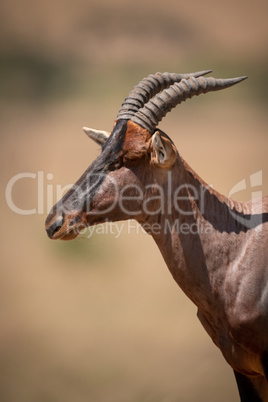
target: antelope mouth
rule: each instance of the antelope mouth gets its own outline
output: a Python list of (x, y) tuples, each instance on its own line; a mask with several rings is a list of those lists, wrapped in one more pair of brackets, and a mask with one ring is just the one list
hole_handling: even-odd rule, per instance
[(82, 215), (77, 215), (74, 217), (69, 218), (64, 220), (64, 216), (60, 216), (52, 221), (51, 219), (47, 219), (46, 224), (46, 231), (49, 238), (55, 240), (72, 240), (76, 238), (83, 229), (87, 226), (82, 220)]
[(73, 211), (67, 215), (63, 215), (58, 217), (52, 216), (54, 218), (48, 217), (45, 224), (46, 231), (49, 238), (55, 240), (64, 240), (66, 241), (75, 239), (79, 234), (89, 227), (107, 222), (107, 220), (102, 215), (89, 213), (78, 213)]
[(54, 235), (53, 239), (57, 239), (66, 241), (75, 239), (78, 235), (85, 231), (89, 227), (105, 223), (107, 220), (102, 217), (99, 217), (93, 220), (93, 218), (89, 221), (84, 222), (74, 227), (68, 227), (65, 233), (60, 233), (61, 231), (57, 234)]
[(63, 234), (63, 235), (58, 237), (54, 237), (54, 239), (58, 239), (60, 240), (67, 241), (75, 239), (79, 234), (79, 232), (70, 231), (69, 233)]
[(67, 230), (64, 228), (61, 229), (51, 235), (49, 232), (49, 229), (47, 229), (47, 233), (49, 238), (55, 240), (64, 240), (66, 241), (75, 239), (80, 233), (82, 231), (87, 227), (84, 225), (80, 225), (79, 227), (71, 228), (67, 228)]

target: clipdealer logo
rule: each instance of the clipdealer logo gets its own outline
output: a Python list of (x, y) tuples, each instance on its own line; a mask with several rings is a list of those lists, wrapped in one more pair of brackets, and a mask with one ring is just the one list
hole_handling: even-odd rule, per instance
[[(71, 188), (72, 184), (63, 185), (54, 183), (54, 174), (41, 171), (34, 172), (25, 172), (19, 173), (10, 178), (6, 186), (5, 193), (6, 202), (10, 210), (15, 213), (21, 215), (48, 214), (56, 200), (61, 199), (65, 192)], [(167, 193), (159, 186), (157, 187), (158, 195), (154, 195), (153, 198), (157, 198), (160, 202), (160, 206), (158, 210), (153, 212), (148, 210), (147, 205), (148, 200), (144, 200), (144, 211), (152, 214), (162, 212), (166, 206), (168, 214), (172, 213), (173, 208), (183, 215), (189, 214), (189, 212), (180, 209), (180, 200), (184, 200), (185, 196), (183, 192), (186, 186), (191, 187), (191, 191), (195, 200), (198, 200), (201, 212), (204, 207), (204, 190), (194, 188), (186, 183), (181, 184), (178, 188), (172, 188), (172, 182), (171, 171), (168, 174), (168, 189)], [(248, 176), (250, 178), (244, 178), (234, 185), (228, 193), (228, 197), (235, 199), (236, 194), (249, 189), (251, 190), (251, 199), (262, 197), (262, 192), (261, 188), (263, 181), (263, 172), (260, 170)], [(23, 185), (25, 180), (31, 180), (34, 187), (37, 201), (37, 205), (29, 205), (28, 209), (20, 207), (18, 198), (14, 199), (14, 189), (19, 182)], [(124, 210), (124, 206), (122, 201), (125, 197), (124, 192), (128, 188), (119, 189), (118, 183), (114, 183), (114, 187), (116, 191), (116, 196), (120, 207)], [(142, 200), (143, 196), (141, 188), (137, 188), (135, 199)], [(137, 211), (127, 211), (130, 216), (134, 216)], [(147, 187), (152, 188), (153, 184), (148, 184)], [(130, 183), (128, 187), (133, 187)], [(240, 218), (236, 214), (236, 219)]]
[[(53, 173), (48, 173), (46, 174), (42, 171), (38, 171), (37, 173), (29, 172), (18, 173), (11, 178), (8, 182), (6, 186), (5, 192), (5, 196), (6, 202), (11, 211), (17, 214), (21, 215), (48, 214), (55, 202), (55, 198), (60, 199), (67, 190), (71, 188), (71, 184), (66, 185), (56, 184), (51, 183), (54, 178)], [(18, 204), (18, 200), (14, 201), (13, 192), (14, 188), (19, 181), (24, 180), (29, 180), (29, 179), (33, 181), (37, 195), (37, 204), (34, 208), (22, 209)]]

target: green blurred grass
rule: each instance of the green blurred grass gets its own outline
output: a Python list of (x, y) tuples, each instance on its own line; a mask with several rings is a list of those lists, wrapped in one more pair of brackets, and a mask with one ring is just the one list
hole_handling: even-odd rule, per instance
[(268, 78), (267, 74), (268, 64), (268, 59), (257, 64), (251, 61), (246, 63), (239, 61), (232, 61), (231, 65), (227, 60), (207, 60), (203, 64), (198, 60), (192, 60), (185, 63), (179, 62), (175, 58), (160, 62), (129, 64), (128, 62), (117, 64), (105, 66), (105, 65), (98, 66), (80, 61), (61, 58), (54, 58), (45, 54), (31, 51), (11, 50), (7, 52), (0, 49), (0, 100), (7, 102), (13, 102), (48, 103), (52, 101), (60, 101), (64, 99), (85, 98), (89, 100), (108, 102), (112, 99), (123, 98), (127, 95), (126, 91), (130, 90), (135, 84), (145, 76), (156, 71), (185, 72), (210, 68), (215, 71), (210, 74), (216, 77), (230, 77), (236, 75), (247, 75), (249, 79), (246, 86), (240, 87), (236, 94), (237, 99), (244, 99), (248, 102), (257, 102), (264, 107), (267, 103), (267, 94)]

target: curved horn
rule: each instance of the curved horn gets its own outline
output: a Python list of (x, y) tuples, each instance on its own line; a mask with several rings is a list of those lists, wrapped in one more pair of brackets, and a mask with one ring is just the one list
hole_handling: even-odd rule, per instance
[(168, 112), (183, 101), (185, 101), (195, 95), (197, 95), (230, 87), (246, 79), (247, 76), (230, 79), (217, 79), (210, 77), (207, 78), (203, 77), (196, 78), (192, 77), (188, 79), (183, 79), (180, 83), (176, 83), (163, 91), (162, 93), (158, 94), (147, 103), (143, 108), (139, 109), (131, 119), (135, 123), (152, 133), (157, 125)]
[(117, 120), (122, 119), (126, 119), (128, 120), (141, 108), (154, 96), (159, 92), (168, 87), (176, 82), (179, 82), (183, 79), (187, 79), (191, 77), (198, 77), (202, 76), (211, 72), (211, 70), (206, 70), (198, 72), (186, 74), (179, 74), (164, 72), (166, 73), (161, 73), (151, 74), (147, 77), (140, 81), (129, 94), (123, 103), (118, 113)]

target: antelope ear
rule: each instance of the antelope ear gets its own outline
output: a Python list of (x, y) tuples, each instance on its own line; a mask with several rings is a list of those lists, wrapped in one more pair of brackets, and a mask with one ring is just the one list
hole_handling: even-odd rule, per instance
[(88, 135), (88, 137), (95, 141), (98, 145), (103, 146), (108, 138), (109, 138), (110, 133), (109, 133), (105, 131), (92, 129), (92, 128), (83, 127), (83, 131)]
[(170, 139), (163, 133), (159, 131), (157, 131), (153, 134), (152, 139), (152, 144), (153, 148), (152, 157), (152, 161), (154, 165), (165, 168), (171, 167), (174, 163), (177, 157), (176, 149), (174, 145)]

